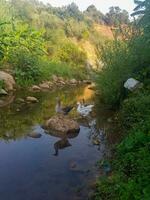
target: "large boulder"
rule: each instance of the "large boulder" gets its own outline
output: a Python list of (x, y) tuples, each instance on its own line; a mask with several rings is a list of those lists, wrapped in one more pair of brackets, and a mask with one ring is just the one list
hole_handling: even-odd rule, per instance
[(66, 136), (64, 135), (75, 133), (79, 133), (80, 128), (79, 124), (75, 121), (71, 119), (68, 118), (68, 117), (61, 115), (56, 115), (58, 116), (54, 116), (48, 120), (46, 122), (44, 127), (45, 129), (55, 133), (57, 133), (61, 136)]
[(14, 79), (13, 76), (3, 71), (0, 71), (0, 81), (3, 81), (4, 83), (4, 89), (7, 91), (12, 91), (14, 88), (15, 84), (16, 84)]

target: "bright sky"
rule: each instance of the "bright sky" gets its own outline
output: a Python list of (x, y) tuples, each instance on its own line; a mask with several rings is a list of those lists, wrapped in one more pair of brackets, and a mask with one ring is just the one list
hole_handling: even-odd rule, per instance
[(85, 10), (89, 5), (94, 4), (97, 8), (98, 9), (104, 13), (108, 12), (109, 7), (114, 6), (118, 6), (122, 9), (126, 9), (129, 13), (133, 13), (132, 12), (135, 6), (134, 4), (134, 0), (41, 0), (41, 1), (50, 3), (53, 6), (59, 7), (63, 5), (67, 5), (71, 3), (72, 2), (74, 2), (79, 6), (80, 10)]

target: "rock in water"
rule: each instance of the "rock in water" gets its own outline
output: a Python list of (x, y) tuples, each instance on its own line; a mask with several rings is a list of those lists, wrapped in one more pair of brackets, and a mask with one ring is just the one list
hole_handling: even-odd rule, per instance
[(75, 121), (71, 119), (70, 120), (67, 116), (61, 115), (57, 115), (59, 116), (55, 116), (46, 121), (45, 126), (46, 129), (52, 131), (56, 132), (57, 133), (61, 133), (63, 135), (73, 133), (78, 133), (80, 129), (80, 128), (79, 124)]
[(42, 135), (40, 133), (32, 132), (28, 134), (29, 137), (34, 138), (36, 139), (41, 137)]
[(15, 80), (14, 80), (13, 76), (3, 71), (0, 71), (0, 80), (3, 81), (4, 81), (4, 88), (6, 91), (10, 91), (14, 89), (15, 84)]

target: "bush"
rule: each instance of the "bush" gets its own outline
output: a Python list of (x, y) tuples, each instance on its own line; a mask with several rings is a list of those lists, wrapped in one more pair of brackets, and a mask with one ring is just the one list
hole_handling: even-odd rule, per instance
[(57, 60), (62, 61), (60, 62), (67, 63), (73, 65), (78, 65), (76, 66), (82, 65), (82, 66), (84, 65), (87, 58), (86, 59), (86, 54), (81, 50), (80, 50), (78, 46), (77, 46), (73, 43), (70, 41), (66, 41), (68, 42), (63, 42), (59, 47), (57, 53), (56, 51), (55, 58), (53, 59)]
[(39, 69), (39, 61), (38, 57), (33, 55), (28, 51), (26, 49), (20, 48), (18, 49), (10, 55), (9, 60), (10, 58), (10, 63), (11, 63), (13, 67), (13, 71), (15, 76), (15, 78), (18, 84), (22, 86), (26, 86), (34, 83), (38, 81), (40, 77), (41, 73)]
[(139, 95), (132, 95), (130, 98), (126, 99), (122, 105), (121, 114), (121, 120), (125, 128), (133, 128), (131, 127), (136, 126), (137, 123), (143, 123), (150, 115), (150, 95), (148, 91), (146, 92), (141, 92), (137, 94)]
[(150, 172), (149, 174), (150, 168), (150, 131), (149, 133), (150, 127), (150, 117), (148, 117), (145, 122), (137, 124), (137, 127), (133, 129), (129, 132), (127, 137), (118, 145), (116, 154), (116, 158), (113, 162), (113, 175), (109, 178), (103, 179), (99, 179), (97, 184), (97, 188), (94, 199), (97, 200), (126, 200), (130, 199), (135, 200), (142, 200), (140, 199), (146, 200), (150, 199)]
[(132, 73), (136, 65), (135, 56), (131, 54), (131, 53), (128, 48), (128, 44), (125, 43), (121, 41), (114, 41), (106, 44), (101, 48), (101, 57), (104, 64), (103, 68), (99, 73), (97, 77), (97, 86), (101, 93), (105, 103), (112, 105), (112, 106), (120, 104), (120, 103), (124, 96), (124, 92), (123, 85), (126, 80), (133, 75), (132, 74)]

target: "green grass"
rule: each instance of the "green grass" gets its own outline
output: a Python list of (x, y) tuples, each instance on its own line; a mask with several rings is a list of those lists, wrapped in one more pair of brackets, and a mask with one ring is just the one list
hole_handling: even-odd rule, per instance
[(129, 96), (127, 100), (126, 99), (121, 108), (121, 120), (126, 131), (126, 133), (121, 143), (116, 146), (116, 151), (115, 158), (112, 162), (113, 173), (110, 177), (100, 178), (97, 182), (97, 186), (94, 198), (94, 200), (146, 200), (150, 200), (150, 138), (150, 98), (149, 91), (139, 91), (139, 93)]
[(50, 62), (47, 60), (43, 61), (42, 61), (40, 66), (41, 76), (41, 80), (50, 80), (53, 74), (54, 75), (60, 76), (67, 79), (69, 79), (74, 78), (80, 80), (85, 79), (86, 77), (86, 73), (83, 67), (79, 66), (70, 66), (69, 64), (57, 62)]

